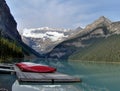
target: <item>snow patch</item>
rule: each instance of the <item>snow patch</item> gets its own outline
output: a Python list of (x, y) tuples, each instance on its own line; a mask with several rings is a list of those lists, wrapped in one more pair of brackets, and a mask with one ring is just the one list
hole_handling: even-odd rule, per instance
[[(44, 33), (36, 33), (33, 31), (38, 30), (44, 30), (42, 29), (49, 30), (57, 30), (55, 29), (50, 28), (46, 27), (44, 28), (30, 29), (25, 29), (23, 30), (23, 34), (22, 35), (26, 37), (37, 38), (41, 38), (45, 40), (45, 38), (48, 38), (52, 40), (50, 41), (54, 41), (52, 42), (60, 40), (65, 37), (68, 37), (67, 35), (65, 36), (63, 31), (63, 34), (62, 32), (52, 31), (48, 31)], [(64, 31), (67, 31), (65, 28)], [(60, 30), (60, 29), (59, 28), (59, 30)]]

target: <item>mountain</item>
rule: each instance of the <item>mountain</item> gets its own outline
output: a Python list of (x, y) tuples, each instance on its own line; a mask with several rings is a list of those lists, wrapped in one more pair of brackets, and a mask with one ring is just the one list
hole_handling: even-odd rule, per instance
[[(84, 49), (86, 49), (86, 51), (88, 47), (95, 44), (104, 39), (106, 39), (110, 36), (117, 34), (119, 34), (120, 32), (120, 22), (112, 22), (108, 19), (106, 17), (102, 16), (91, 24), (88, 25), (75, 36), (57, 45), (52, 51), (45, 55), (49, 58), (65, 59), (67, 59), (72, 55), (78, 54), (82, 51), (84, 52), (83, 48)], [(111, 47), (113, 46), (108, 46)], [(76, 57), (75, 55), (74, 58)], [(114, 41), (116, 41), (115, 39)]]
[[(24, 29), (22, 36), (22, 39), (21, 37), (17, 30), (17, 24), (10, 12), (9, 8), (6, 3), (5, 0), (0, 0), (0, 41), (2, 45), (0, 45), (0, 55), (1, 53), (3, 58), (4, 58), (8, 57), (4, 54), (8, 54), (9, 57), (23, 57), (23, 55), (28, 58), (29, 57), (39, 57), (50, 58), (63, 59), (90, 60), (95, 61), (100, 59), (104, 61), (119, 61), (120, 59), (119, 51), (120, 49), (119, 45), (120, 33), (120, 22), (113, 22), (103, 16), (96, 20), (92, 23), (88, 25), (83, 29), (79, 27), (74, 30), (70, 30), (53, 28), (43, 27), (45, 28), (31, 29)], [(37, 52), (31, 48), (33, 48), (39, 51)], [(40, 51), (41, 55), (38, 53)], [(23, 38), (24, 42), (22, 40)]]
[(81, 28), (80, 28), (76, 30), (64, 29), (60, 28), (62, 29), (58, 28), (54, 28), (44, 27), (40, 27), (42, 28), (28, 29), (24, 29), (22, 35), (21, 33), (22, 39), (24, 42), (25, 43), (29, 46), (33, 48), (35, 50), (41, 54), (44, 54), (49, 52), (58, 44), (64, 41), (65, 40), (66, 40), (76, 34), (78, 30), (81, 30)]
[(17, 28), (17, 24), (10, 12), (10, 10), (5, 1), (6, 0), (0, 0), (0, 27), (1, 33), (2, 35), (0, 36), (4, 36), (2, 37), (7, 38), (13, 40), (17, 40), (21, 41), (21, 37), (19, 33), (18, 32), (16, 26)]
[(77, 60), (92, 61), (102, 61), (106, 62), (104, 61), (109, 62), (119, 62), (120, 60), (120, 35), (112, 35), (106, 38), (100, 38), (102, 39), (98, 41), (100, 42), (97, 42), (87, 47), (83, 48), (78, 52), (74, 54), (69, 57), (69, 60)]
[[(22, 48), (22, 52), (24, 55), (24, 57), (28, 57), (32, 56), (34, 57), (38, 57), (40, 56), (39, 53), (38, 53), (31, 48), (29, 47), (24, 43), (23, 43), (20, 35), (17, 30), (17, 24), (14, 18), (11, 14), (9, 7), (7, 5), (5, 0), (0, 0), (0, 38), (3, 38), (3, 40), (8, 41), (6, 44), (12, 43), (16, 43), (16, 46), (18, 46)], [(3, 48), (0, 48), (0, 52), (2, 49)], [(6, 47), (8, 49), (9, 49), (7, 45)]]
[(120, 22), (112, 22), (107, 28), (111, 33), (110, 32), (109, 36), (104, 37), (98, 40), (98, 41), (87, 47), (81, 48), (81, 50), (78, 50), (80, 51), (74, 54), (69, 57), (70, 60), (83, 60), (90, 61), (88, 60), (93, 61), (108, 61), (115, 62), (120, 61), (120, 41), (119, 43), (120, 39)]

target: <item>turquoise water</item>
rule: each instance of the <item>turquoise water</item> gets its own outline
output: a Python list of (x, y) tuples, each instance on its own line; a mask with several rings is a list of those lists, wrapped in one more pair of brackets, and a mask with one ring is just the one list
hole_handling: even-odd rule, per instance
[(83, 81), (83, 82), (79, 84), (79, 86), (82, 90), (79, 91), (120, 91), (120, 65), (118, 64), (102, 63), (84, 63), (80, 62), (82, 63), (71, 63), (71, 64), (73, 67), (76, 75), (82, 79)]
[[(120, 91), (120, 64), (104, 63), (98, 63), (80, 62), (59, 62), (61, 61), (47, 62), (42, 61), (39, 63), (42, 63), (47, 64), (58, 68), (56, 69), (60, 72), (75, 76), (81, 78), (82, 82), (80, 83), (58, 84), (60, 83), (54, 84), (50, 84), (28, 83), (19, 83), (17, 80), (13, 82), (12, 87), (12, 91)], [(38, 61), (33, 61), (38, 63), (40, 62)], [(4, 84), (3, 80), (2, 83), (3, 84)], [(1, 80), (0, 83), (1, 85)]]
[(16, 76), (14, 75), (4, 74), (0, 74), (0, 91), (12, 91), (12, 88), (11, 88), (14, 83), (16, 79)]

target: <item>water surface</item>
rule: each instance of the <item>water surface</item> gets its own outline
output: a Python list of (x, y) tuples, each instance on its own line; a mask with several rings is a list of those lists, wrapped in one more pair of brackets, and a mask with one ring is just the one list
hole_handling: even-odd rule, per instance
[[(13, 82), (12, 87), (12, 91), (120, 91), (120, 64), (104, 63), (98, 63), (80, 62), (62, 62), (58, 61), (50, 62), (39, 61), (35, 61), (33, 62), (47, 64), (57, 68), (58, 71), (64, 73), (78, 77), (82, 79), (82, 82), (80, 83), (75, 83), (63, 84), (59, 83), (55, 84), (51, 84), (29, 83), (19, 83), (17, 80)], [(13, 79), (8, 76), (4, 77), (2, 74), (0, 81), (0, 87), (2, 83), (3, 87), (5, 85), (7, 86), (9, 83), (6, 84), (5, 79), (7, 82), (7, 79)]]

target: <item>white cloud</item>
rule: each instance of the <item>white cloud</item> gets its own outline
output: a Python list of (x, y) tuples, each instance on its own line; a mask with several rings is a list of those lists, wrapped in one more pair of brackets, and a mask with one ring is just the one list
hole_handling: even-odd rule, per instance
[(9, 1), (11, 0), (6, 0), (9, 5), (14, 16), (18, 23), (18, 27), (19, 29), (28, 28), (45, 27), (43, 26), (53, 27), (57, 27), (68, 28), (77, 27), (78, 23), (79, 24), (83, 26), (84, 26), (89, 23), (90, 23), (97, 18), (102, 15), (104, 15), (108, 17), (112, 17), (113, 19), (113, 13), (114, 15), (114, 19), (119, 19), (117, 18), (120, 13), (117, 13), (119, 12), (115, 10), (119, 7), (116, 6), (120, 6), (117, 4), (120, 3), (120, 1), (114, 2), (114, 0), (108, 1), (110, 2), (103, 0), (98, 0), (100, 1), (92, 0), (86, 0), (88, 1), (82, 0), (20, 0), (22, 1), (17, 0)]
[[(60, 2), (62, 0), (22, 0), (19, 2), (16, 0), (10, 4), (14, 4), (14, 7), (12, 5), (11, 9), (14, 8), (13, 14), (14, 15), (16, 20), (17, 20), (19, 28), (22, 28), (20, 29), (27, 27), (27, 28), (38, 27), (46, 26), (51, 27), (64, 27), (66, 28), (71, 27), (75, 24), (73, 23), (78, 23), (79, 18), (77, 18), (80, 13), (81, 15), (81, 13), (86, 11), (86, 10), (91, 7), (89, 5), (85, 5), (77, 4), (73, 1), (75, 0), (71, 0)], [(15, 14), (14, 12), (15, 10)]]

